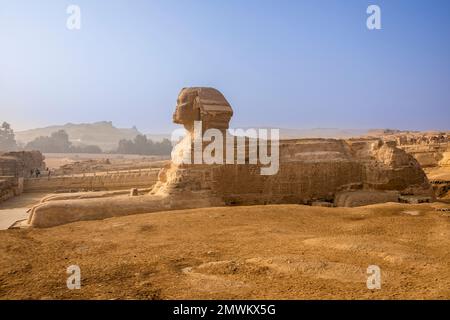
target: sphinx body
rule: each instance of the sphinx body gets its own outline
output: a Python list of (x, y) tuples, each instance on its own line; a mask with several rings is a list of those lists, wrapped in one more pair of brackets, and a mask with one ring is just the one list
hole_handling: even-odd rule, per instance
[[(349, 141), (332, 139), (313, 139), (281, 140), (278, 145), (279, 169), (277, 173), (272, 175), (260, 175), (261, 169), (264, 165), (258, 162), (253, 162), (246, 158), (245, 163), (199, 164), (174, 161), (189, 150), (193, 155), (196, 121), (202, 122), (202, 132), (212, 128), (226, 134), (233, 111), (225, 97), (215, 88), (183, 88), (179, 95), (173, 121), (184, 126), (187, 132), (186, 136), (175, 146), (172, 155), (174, 160), (160, 171), (157, 182), (148, 194), (138, 196), (90, 197), (86, 199), (48, 199), (32, 208), (28, 222), (31, 227), (48, 227), (83, 220), (103, 219), (110, 217), (159, 211), (229, 205), (283, 204), (309, 204), (316, 201), (325, 201), (339, 205), (360, 205), (388, 201), (397, 201), (401, 195), (413, 195), (432, 196), (432, 191), (425, 174), (416, 160), (411, 156), (391, 143), (385, 143), (378, 139)], [(252, 139), (246, 138), (244, 148), (247, 152)], [(233, 150), (233, 157), (237, 156), (240, 150)], [(208, 145), (203, 143), (202, 148)]]

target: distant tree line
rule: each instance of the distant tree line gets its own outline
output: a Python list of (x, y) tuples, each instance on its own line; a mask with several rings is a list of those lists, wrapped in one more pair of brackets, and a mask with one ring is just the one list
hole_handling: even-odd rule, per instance
[(6, 122), (3, 122), (0, 128), (0, 151), (14, 151), (18, 149), (17, 145), (14, 132), (10, 125)]
[[(65, 130), (61, 130), (54, 132), (49, 136), (40, 136), (29, 142), (23, 148), (19, 148), (16, 142), (14, 131), (8, 123), (4, 122), (0, 128), (0, 151), (12, 151), (20, 149), (29, 150), (38, 150), (44, 153), (103, 153), (100, 147), (95, 145), (83, 145), (75, 146), (69, 140), (69, 136)], [(138, 135), (132, 140), (123, 139), (119, 141), (118, 148), (110, 153), (125, 154), (148, 155), (170, 155), (172, 148), (172, 144), (168, 139), (164, 139), (160, 142), (155, 142), (143, 135)]]
[(160, 142), (155, 142), (148, 138), (144, 135), (137, 135), (133, 140), (129, 140), (123, 139), (119, 141), (118, 148), (116, 153), (123, 154), (151, 155), (170, 155), (172, 149), (172, 145), (169, 139), (164, 139)]
[(38, 150), (44, 153), (102, 153), (101, 148), (95, 145), (87, 145), (75, 146), (69, 141), (69, 137), (67, 133), (63, 130), (58, 131), (54, 132), (49, 136), (43, 136), (36, 138), (25, 146), (25, 150)]

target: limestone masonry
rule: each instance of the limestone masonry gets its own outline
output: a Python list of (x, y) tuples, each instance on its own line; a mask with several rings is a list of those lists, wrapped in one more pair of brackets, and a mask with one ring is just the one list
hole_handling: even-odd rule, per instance
[(31, 173), (31, 170), (36, 169), (44, 170), (45, 166), (43, 155), (37, 151), (22, 151), (20, 152), (9, 152), (0, 154), (0, 202), (1, 202), (15, 196), (19, 195), (23, 190), (24, 178), (30, 177)]

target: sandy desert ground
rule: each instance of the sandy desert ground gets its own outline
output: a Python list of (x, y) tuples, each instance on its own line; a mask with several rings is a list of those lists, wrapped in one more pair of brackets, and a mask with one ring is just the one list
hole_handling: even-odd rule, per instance
[[(389, 203), (356, 208), (328, 208), (292, 205), (212, 208), (154, 213), (75, 223), (47, 229), (8, 230), (0, 231), (0, 299), (214, 299), (401, 299), (450, 299), (450, 212), (435, 210), (450, 206), (445, 204), (429, 204), (413, 205)], [(81, 290), (69, 290), (66, 286), (66, 268), (74, 263), (81, 268)], [(380, 290), (367, 290), (367, 269), (368, 265), (378, 265), (381, 269), (382, 286)]]

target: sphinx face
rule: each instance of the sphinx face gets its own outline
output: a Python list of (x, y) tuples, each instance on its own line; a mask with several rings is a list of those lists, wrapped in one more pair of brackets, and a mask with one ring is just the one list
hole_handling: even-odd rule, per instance
[(194, 105), (195, 95), (189, 93), (184, 89), (178, 96), (176, 109), (173, 115), (173, 122), (179, 124), (183, 124), (187, 130), (191, 130), (193, 126), (194, 121), (199, 119), (196, 119), (196, 113), (194, 109)]
[(227, 129), (231, 117), (233, 112), (231, 107), (224, 97), (218, 90), (211, 88), (191, 87), (193, 88), (184, 88), (178, 96), (176, 109), (173, 115), (173, 122), (184, 126), (187, 131), (193, 132), (195, 121), (202, 121), (202, 130), (206, 130), (210, 128), (223, 129)]

